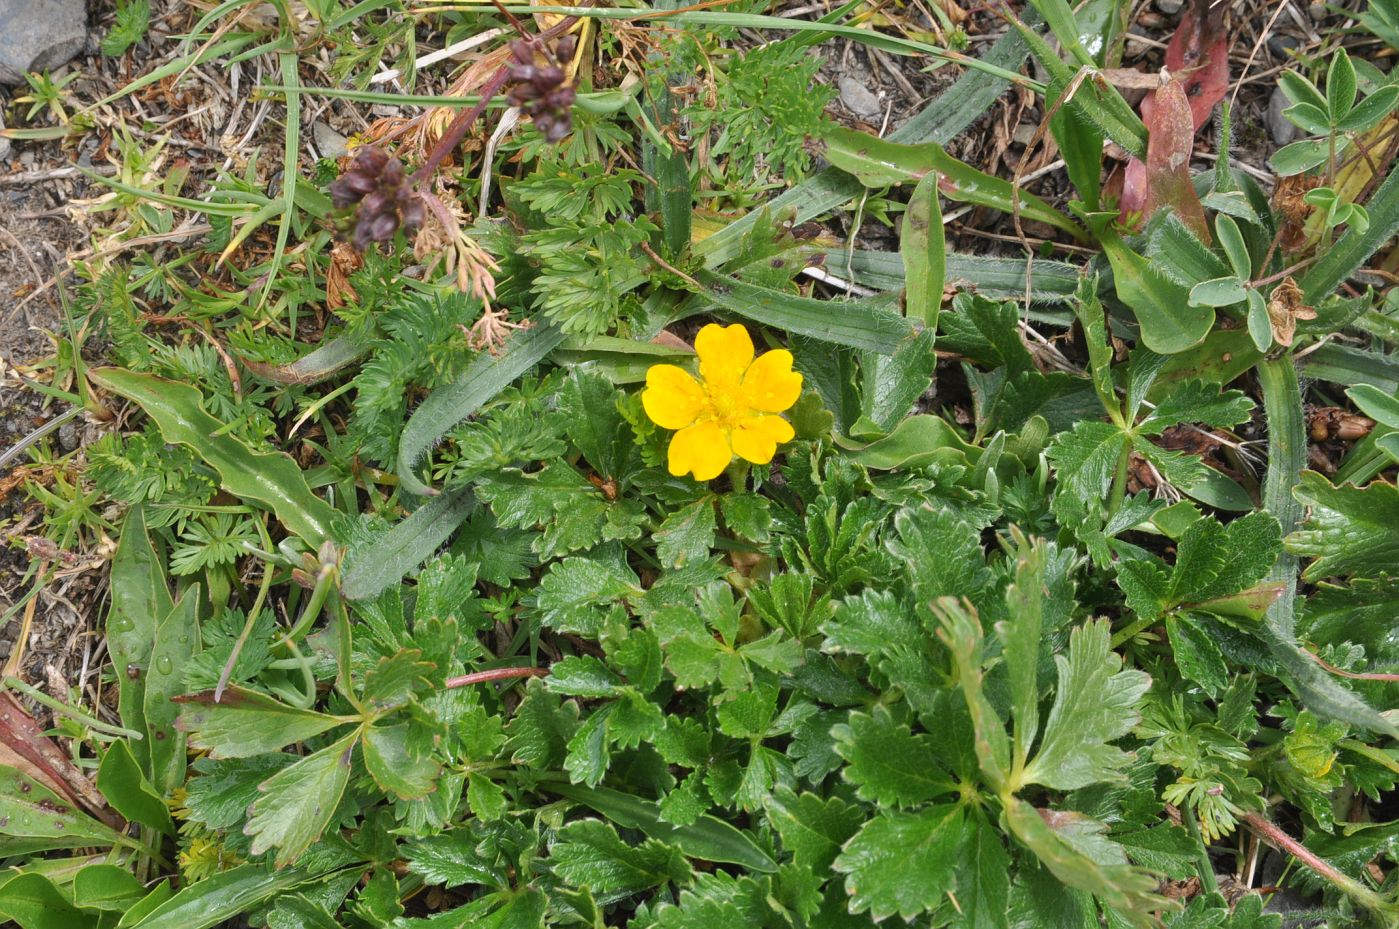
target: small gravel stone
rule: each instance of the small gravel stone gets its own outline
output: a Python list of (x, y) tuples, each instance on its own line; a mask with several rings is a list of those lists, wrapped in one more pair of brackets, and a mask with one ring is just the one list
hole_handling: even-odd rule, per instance
[(312, 133), (316, 148), (322, 157), (333, 159), (343, 156), (348, 150), (348, 141), (346, 137), (335, 130), (322, 120), (316, 120), (312, 126)]
[(1287, 52), (1300, 48), (1300, 39), (1295, 36), (1287, 34), (1269, 36), (1267, 43), (1269, 50), (1280, 59), (1286, 61), (1291, 59)]
[[(3, 162), (10, 155), (11, 145), (9, 139), (0, 136), (0, 162)], [(5, 128), (3, 117), (3, 109), (0, 109), (0, 131)]]
[(839, 78), (838, 85), (840, 99), (843, 105), (854, 114), (864, 117), (878, 116), (882, 108), (879, 97), (868, 89), (863, 83), (849, 76)]
[(67, 423), (60, 427), (58, 431), (58, 438), (59, 444), (64, 452), (70, 452), (76, 449), (79, 444), (79, 435), (77, 427), (72, 423)]
[(56, 69), (66, 63), (85, 48), (88, 38), (86, 4), (81, 0), (0, 0), (0, 84), (23, 85), (26, 72)]
[(1156, 0), (1155, 4), (1158, 10), (1162, 13), (1169, 16), (1173, 16), (1180, 12), (1184, 5), (1184, 0)]
[(1299, 136), (1299, 129), (1284, 116), (1283, 112), (1291, 103), (1280, 87), (1275, 87), (1270, 96), (1268, 105), (1264, 118), (1265, 124), (1274, 143), (1279, 146), (1287, 145)]

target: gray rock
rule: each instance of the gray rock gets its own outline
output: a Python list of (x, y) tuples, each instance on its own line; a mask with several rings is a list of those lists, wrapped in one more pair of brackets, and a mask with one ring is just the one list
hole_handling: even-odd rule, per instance
[(24, 74), (29, 71), (50, 70), (65, 64), (85, 48), (88, 36), (85, 0), (0, 0), (0, 83), (18, 86), (24, 83)]
[(878, 116), (883, 109), (879, 97), (868, 89), (863, 83), (849, 76), (844, 76), (839, 79), (838, 84), (840, 99), (843, 105), (854, 114), (864, 117)]
[[(9, 157), (11, 146), (10, 140), (0, 136), (0, 163)], [(3, 109), (0, 109), (0, 130), (4, 130)]]
[(1180, 12), (1184, 5), (1184, 0), (1156, 0), (1155, 4), (1158, 10), (1162, 13), (1169, 16), (1173, 16)]
[(312, 134), (315, 145), (322, 158), (338, 158), (347, 153), (348, 149), (348, 141), (345, 136), (335, 130), (322, 120), (316, 120), (312, 125)]
[(1279, 146), (1288, 144), (1296, 139), (1301, 131), (1283, 115), (1283, 111), (1291, 105), (1290, 101), (1282, 91), (1280, 87), (1275, 87), (1269, 99), (1267, 110), (1264, 116), (1264, 122), (1274, 143)]

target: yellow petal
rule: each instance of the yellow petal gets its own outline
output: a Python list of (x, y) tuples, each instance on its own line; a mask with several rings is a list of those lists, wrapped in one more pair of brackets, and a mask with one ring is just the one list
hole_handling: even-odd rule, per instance
[(700, 360), (699, 369), (701, 376), (712, 388), (739, 384), (744, 373), (753, 361), (754, 349), (750, 336), (742, 325), (734, 324), (726, 327), (715, 324), (708, 324), (700, 330), (695, 340), (695, 348)]
[(741, 395), (744, 401), (751, 409), (768, 413), (777, 413), (787, 410), (796, 402), (800, 394), (803, 381), (802, 375), (792, 370), (793, 358), (789, 351), (780, 349), (768, 352), (757, 358), (749, 367), (742, 380)]
[(651, 367), (647, 373), (647, 386), (641, 397), (644, 409), (653, 422), (666, 429), (681, 429), (692, 424), (705, 408), (706, 398), (702, 387), (688, 372), (674, 365), (660, 364)]
[(727, 436), (717, 422), (711, 420), (697, 424), (681, 430), (672, 438), (668, 451), (668, 465), (671, 475), (681, 476), (691, 472), (697, 481), (707, 481), (719, 476), (732, 460), (732, 453)]
[(745, 460), (758, 464), (768, 464), (772, 459), (778, 445), (791, 440), (795, 434), (792, 426), (783, 418), (776, 416), (754, 416), (742, 418), (731, 434), (732, 450)]

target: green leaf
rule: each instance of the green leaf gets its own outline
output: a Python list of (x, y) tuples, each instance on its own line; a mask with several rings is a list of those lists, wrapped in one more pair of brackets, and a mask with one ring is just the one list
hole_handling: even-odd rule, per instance
[(295, 888), (320, 879), (323, 875), (292, 868), (271, 871), (259, 864), (244, 864), (190, 884), (125, 929), (209, 929), (241, 916), (248, 911)]
[(956, 896), (964, 929), (1009, 929), (1010, 879), (1012, 864), (998, 830), (986, 819), (985, 814), (978, 810), (970, 815), (968, 822), (968, 836), (956, 878)]
[(704, 270), (697, 275), (704, 297), (721, 308), (749, 320), (798, 335), (802, 335), (843, 346), (891, 355), (912, 332), (909, 320), (861, 301), (844, 301), (839, 304), (839, 312), (833, 312), (832, 302), (771, 289)]
[(1110, 651), (1110, 626), (1106, 620), (1090, 622), (1072, 631), (1067, 656), (1057, 655), (1058, 685), (1039, 751), (1023, 773), (1022, 784), (1038, 783), (1055, 789), (1070, 790), (1101, 782), (1121, 779), (1120, 770), (1132, 757), (1109, 743), (1127, 734), (1140, 718), (1138, 703), (1150, 684), (1150, 676), (1138, 670), (1122, 670), (1122, 657)]
[(1355, 69), (1345, 49), (1337, 49), (1329, 65), (1326, 84), (1327, 109), (1331, 121), (1336, 122), (1346, 117), (1351, 111), (1355, 102), (1358, 87)]
[[(166, 581), (162, 555), (154, 546), (146, 530), (144, 508), (139, 505), (128, 511), (110, 573), (110, 607), (106, 620), (107, 642), (118, 686), (118, 712), (124, 726), (142, 733), (146, 732), (144, 698), (149, 661), (157, 623), (170, 612), (173, 602)], [(133, 755), (145, 768), (149, 766), (150, 748), (146, 739), (131, 745)]]
[(1346, 394), (1363, 414), (1392, 429), (1399, 429), (1399, 396), (1382, 390), (1370, 384), (1362, 384), (1347, 389)]
[(1057, 484), (1056, 496), (1064, 495), (1077, 500), (1102, 499), (1111, 485), (1117, 464), (1128, 438), (1120, 428), (1111, 424), (1093, 421), (1081, 421), (1069, 432), (1060, 433), (1047, 451), (1048, 458), (1055, 467)]
[(681, 568), (688, 564), (704, 561), (708, 558), (715, 541), (716, 521), (713, 497), (706, 496), (701, 499), (669, 513), (654, 533), (657, 560), (666, 568)]
[(1337, 121), (1337, 129), (1341, 132), (1364, 132), (1372, 128), (1392, 112), (1399, 101), (1399, 86), (1391, 84), (1377, 90), (1359, 103), (1346, 115)]
[(1242, 281), (1251, 280), (1253, 275), (1253, 265), (1246, 243), (1237, 223), (1232, 217), (1222, 214), (1216, 217), (1215, 228), (1218, 239), (1234, 271), (1235, 277)]
[(1272, 345), (1274, 337), (1272, 332), (1271, 319), (1267, 311), (1267, 304), (1262, 294), (1257, 290), (1248, 290), (1248, 310), (1246, 322), (1249, 334), (1255, 346), (1259, 352), (1266, 352)]
[(549, 861), (553, 872), (572, 885), (585, 888), (602, 895), (628, 894), (670, 882), (681, 884), (691, 877), (691, 868), (677, 847), (651, 838), (636, 847), (622, 841), (612, 825), (598, 820), (588, 819), (572, 823), (559, 830), (557, 843), (551, 849)]
[(194, 747), (208, 749), (212, 758), (240, 758), (274, 751), (286, 745), (303, 741), (344, 723), (355, 721), (353, 717), (337, 717), (289, 706), (263, 694), (235, 686), (225, 689), (221, 700), (216, 702), (212, 691), (175, 698), (183, 707), (178, 727), (190, 735), (189, 741)]
[(1307, 470), (1293, 491), (1295, 498), (1309, 508), (1310, 516), (1302, 527), (1286, 538), (1288, 551), (1315, 559), (1303, 572), (1303, 579), (1315, 580), (1334, 575), (1373, 576), (1393, 571), (1399, 557), (1399, 489), (1383, 481), (1376, 481), (1362, 489), (1352, 485), (1334, 486), (1322, 475)]
[(1085, 237), (1083, 228), (1039, 197), (1017, 189), (1008, 181), (978, 170), (948, 154), (940, 144), (933, 142), (912, 146), (877, 138), (869, 134), (833, 126), (823, 136), (826, 157), (833, 165), (854, 175), (866, 186), (881, 187), (919, 180), (932, 173), (938, 174), (938, 190), (950, 199), (993, 208), (1007, 213), (1018, 212), (1023, 218), (1041, 222), (1063, 231), (1080, 240)]
[(110, 805), (126, 819), (145, 825), (169, 835), (174, 835), (175, 828), (168, 809), (160, 794), (150, 784), (132, 753), (128, 741), (114, 741), (108, 748), (99, 766), (96, 781), (98, 789)]
[(203, 588), (197, 583), (186, 588), (179, 600), (161, 620), (156, 631), (144, 698), (144, 707), (150, 754), (151, 782), (158, 795), (167, 796), (183, 785), (186, 778), (186, 735), (175, 727), (180, 708), (173, 700), (183, 692), (183, 672), (190, 659), (200, 649), (199, 615)]
[(277, 867), (284, 867), (294, 863), (320, 837), (334, 813), (349, 780), (353, 750), (361, 734), (357, 731), (283, 769), (259, 786), (260, 796), (254, 803), (244, 833), (253, 837), (251, 849), (255, 856), (275, 847)]
[(1242, 280), (1237, 277), (1230, 276), (1203, 281), (1193, 286), (1189, 293), (1189, 303), (1193, 306), (1199, 306), (1216, 308), (1231, 306), (1243, 302), (1247, 297), (1247, 291)]
[(1210, 518), (1198, 520), (1187, 529), (1180, 540), (1168, 598), (1172, 604), (1199, 602), (1239, 592), (1253, 585), (1267, 575), (1281, 551), (1281, 530), (1277, 520), (1265, 512), (1254, 512), (1224, 525)]
[(545, 789), (587, 806), (622, 828), (636, 829), (651, 837), (677, 846), (687, 857), (716, 862), (733, 864), (756, 871), (769, 873), (777, 871), (777, 863), (746, 834), (727, 823), (708, 815), (702, 816), (692, 825), (680, 826), (662, 821), (657, 803), (607, 788), (590, 788), (550, 782)]
[(400, 437), (397, 471), (401, 484), (410, 493), (425, 495), (432, 492), (413, 472), (420, 459), (452, 429), (542, 360), (564, 341), (565, 335), (561, 329), (547, 324), (516, 333), (509, 339), (506, 350), (500, 356), (483, 351), (473, 360), (459, 379), (449, 386), (437, 389), (414, 411)]
[(1190, 617), (1173, 615), (1166, 618), (1166, 627), (1175, 666), (1185, 678), (1200, 685), (1206, 693), (1213, 696), (1225, 688), (1229, 683), (1228, 669), (1219, 646), (1209, 633), (1194, 622)]
[(1012, 833), (1065, 885), (1091, 893), (1128, 920), (1131, 925), (1145, 929), (1153, 924), (1153, 913), (1165, 903), (1155, 892), (1159, 882), (1153, 875), (1130, 866), (1122, 849), (1099, 835), (1103, 827), (1077, 814), (1039, 810), (1018, 798), (1011, 798), (1004, 811), (1004, 818)]
[(904, 311), (906, 316), (921, 320), (927, 330), (936, 331), (943, 296), (946, 256), (946, 247), (938, 189), (938, 175), (931, 171), (919, 181), (912, 194), (905, 212), (900, 243), (900, 251), (905, 271)]
[(0, 791), (0, 820), (5, 823), (0, 829), (0, 853), (7, 857), (41, 851), (92, 846), (103, 848), (122, 844), (119, 835), (109, 827), (76, 809), (67, 798), (56, 793), (18, 769), (7, 765), (0, 765), (0, 780), (6, 787)]
[(341, 592), (349, 600), (367, 600), (398, 583), (410, 572), (439, 549), (450, 536), (476, 509), (476, 501), (470, 490), (463, 488), (432, 497), (405, 519), (397, 523), (365, 547), (352, 550), (346, 557), (342, 570)]
[(959, 805), (930, 806), (916, 813), (886, 813), (869, 820), (847, 844), (832, 866), (836, 871), (846, 874), (845, 887), (852, 914), (868, 912), (876, 922), (897, 914), (906, 921), (938, 907), (946, 893), (953, 889), (956, 871), (964, 855), (969, 831)]
[(404, 848), (404, 856), (409, 860), (409, 871), (422, 877), (425, 882), (446, 887), (466, 885), (484, 885), (490, 887), (505, 888), (509, 886), (509, 874), (494, 861), (494, 856), (483, 850), (480, 835), (468, 826), (457, 828), (413, 842)]
[(1030, 545), (1022, 544), (1016, 554), (1014, 578), (1006, 593), (1009, 619), (997, 625), (996, 630), (1002, 643), (1010, 690), (1014, 743), (1014, 765), (1023, 767), (1039, 729), (1039, 700), (1038, 671), (1042, 635), (1047, 549), (1041, 541)]
[(838, 442), (848, 451), (852, 460), (867, 468), (887, 471), (922, 468), (936, 462), (960, 464), (979, 457), (980, 449), (968, 443), (956, 429), (937, 415), (920, 414), (904, 418), (890, 434), (867, 444), (847, 441)]
[(80, 908), (123, 913), (147, 895), (147, 889), (127, 868), (105, 864), (92, 864), (83, 868), (74, 876), (72, 892), (74, 904)]
[(1113, 271), (1113, 282), (1117, 296), (1134, 314), (1140, 327), (1142, 343), (1153, 352), (1164, 355), (1181, 352), (1199, 343), (1209, 334), (1215, 319), (1214, 308), (1191, 304), (1188, 291), (1127, 246), (1109, 227), (1116, 214), (1091, 214), (1086, 217), (1099, 239)]
[(831, 734), (837, 751), (848, 764), (843, 773), (846, 780), (855, 785), (860, 798), (883, 806), (906, 807), (914, 806), (955, 791), (956, 785), (941, 771), (932, 737), (923, 734), (915, 735), (906, 724), (896, 722), (886, 707), (877, 707), (872, 715), (852, 713), (847, 724), (835, 726)]
[(204, 411), (200, 391), (194, 386), (149, 375), (111, 367), (89, 370), (89, 376), (100, 386), (138, 404), (156, 423), (165, 441), (188, 446), (219, 473), (221, 487), (236, 498), (260, 504), (314, 548), (330, 538), (335, 511), (312, 492), (297, 464), (285, 453), (253, 450), (226, 430), (226, 425)]
[(616, 409), (618, 391), (609, 380), (596, 373), (574, 370), (559, 391), (558, 408), (570, 439), (599, 476), (605, 479), (615, 479), (621, 476), (631, 450), (631, 431)]
[(414, 800), (425, 796), (436, 789), (440, 766), (422, 751), (423, 746), (415, 746), (411, 723), (399, 723), (392, 725), (378, 725), (369, 727), (365, 732), (362, 747), (365, 767), (381, 789), (403, 800)]
[(781, 836), (783, 846), (791, 853), (796, 864), (820, 874), (829, 868), (845, 842), (854, 835), (866, 818), (861, 807), (846, 802), (837, 797), (823, 799), (812, 793), (795, 794), (790, 788), (781, 787), (767, 796), (766, 809), (768, 820)]
[(31, 872), (16, 874), (0, 883), (0, 916), (12, 920), (22, 929), (97, 929), (97, 915), (78, 911), (45, 875)]

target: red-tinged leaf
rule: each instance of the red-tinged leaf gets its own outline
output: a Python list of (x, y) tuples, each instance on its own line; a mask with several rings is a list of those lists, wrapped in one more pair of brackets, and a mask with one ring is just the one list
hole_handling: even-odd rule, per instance
[[(1198, 131), (1209, 119), (1214, 107), (1226, 94), (1229, 82), (1228, 60), (1229, 42), (1223, 26), (1223, 5), (1196, 0), (1185, 13), (1166, 50), (1165, 66), (1171, 74), (1182, 81), (1190, 104), (1194, 129)], [(1148, 98), (1141, 105), (1144, 121), (1148, 122), (1153, 102)]]
[(41, 784), (63, 795), (76, 805), (82, 807), (108, 825), (117, 826), (121, 821), (107, 806), (105, 800), (83, 773), (22, 707), (8, 691), (0, 690), (0, 761), (17, 769)]
[[(1223, 26), (1222, 6), (1203, 0), (1194, 0), (1183, 16), (1168, 45), (1165, 57), (1166, 70), (1173, 76), (1172, 84), (1179, 83), (1184, 92), (1190, 113), (1191, 131), (1196, 132), (1208, 121), (1214, 108), (1226, 94), (1229, 82), (1228, 60), (1229, 42)], [(1121, 176), (1122, 189), (1119, 201), (1122, 222), (1150, 216), (1154, 209), (1148, 202), (1148, 191), (1152, 186), (1147, 165), (1134, 158), (1128, 161)], [(1163, 102), (1160, 90), (1147, 93), (1140, 105), (1143, 120), (1151, 134), (1155, 135), (1154, 124), (1165, 116), (1157, 112)], [(1199, 226), (1182, 212), (1182, 219), (1198, 231)]]
[(1163, 207), (1174, 210), (1180, 219), (1206, 243), (1211, 240), (1203, 208), (1192, 184), (1189, 168), (1195, 130), (1192, 124), (1190, 102), (1181, 81), (1173, 79), (1156, 93), (1156, 103), (1146, 121), (1149, 132), (1146, 171), (1146, 186), (1143, 218), (1148, 218)]

